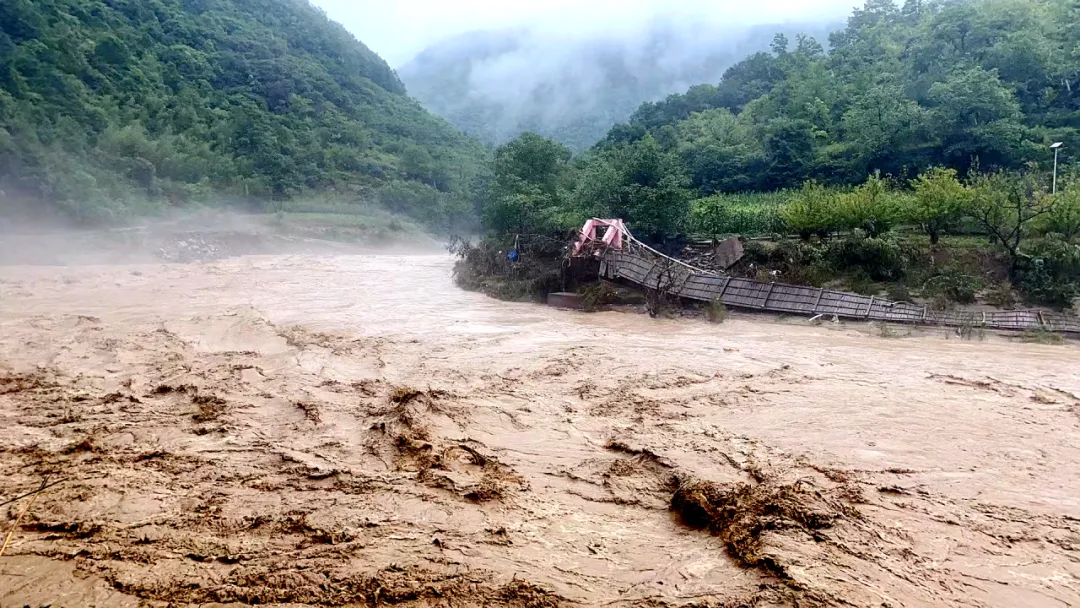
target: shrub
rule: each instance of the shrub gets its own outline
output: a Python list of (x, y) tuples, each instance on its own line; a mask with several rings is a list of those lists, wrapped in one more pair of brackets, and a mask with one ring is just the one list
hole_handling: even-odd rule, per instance
[(887, 181), (876, 173), (854, 191), (839, 196), (831, 214), (831, 225), (843, 229), (853, 230), (860, 229), (866, 232), (871, 238), (876, 238), (889, 231), (901, 218), (901, 210), (900, 195), (889, 190)]
[(858, 294), (868, 296), (876, 296), (880, 291), (880, 287), (875, 284), (867, 272), (863, 269), (859, 267), (848, 279), (848, 286), (851, 291)]
[(788, 230), (799, 234), (802, 239), (808, 241), (813, 234), (825, 238), (833, 231), (839, 228), (836, 221), (835, 211), (837, 206), (837, 194), (816, 182), (811, 181), (806, 183), (799, 191), (794, 194), (790, 202), (779, 210), (779, 216)]
[(727, 315), (727, 311), (726, 307), (719, 298), (716, 298), (705, 307), (705, 317), (710, 323), (719, 324), (724, 322)]
[(993, 287), (986, 295), (986, 300), (988, 304), (997, 308), (1006, 309), (1014, 309), (1017, 303), (1017, 299), (1011, 284), (1007, 282), (1000, 282)]
[(893, 302), (911, 302), (913, 299), (906, 285), (899, 283), (891, 283), (886, 288), (886, 297)]
[(829, 260), (837, 270), (861, 269), (865, 271), (869, 279), (877, 281), (894, 281), (903, 277), (907, 266), (907, 260), (901, 247), (894, 241), (880, 238), (866, 237), (856, 234), (831, 244), (828, 252)]
[(588, 312), (594, 312), (600, 310), (609, 305), (614, 301), (616, 294), (616, 290), (607, 282), (601, 281), (587, 286), (581, 291), (583, 309)]
[(976, 293), (980, 287), (980, 283), (978, 279), (955, 269), (949, 269), (933, 277), (924, 285), (924, 294), (945, 298), (947, 301), (962, 304), (973, 304), (976, 299)]
[(1029, 303), (1051, 306), (1057, 308), (1071, 308), (1075, 299), (1080, 295), (1080, 245), (1073, 244), (1063, 239), (1047, 237), (1032, 242), (1026, 252), (1029, 257), (1020, 274), (1019, 287)]

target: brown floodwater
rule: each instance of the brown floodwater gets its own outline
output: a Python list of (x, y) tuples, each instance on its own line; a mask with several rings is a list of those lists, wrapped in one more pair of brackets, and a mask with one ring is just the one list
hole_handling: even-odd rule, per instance
[[(0, 605), (107, 606), (170, 605), (644, 606), (799, 605), (912, 606), (1068, 606), (1080, 603), (1080, 351), (1075, 344), (1029, 344), (994, 335), (963, 339), (946, 330), (891, 331), (735, 314), (719, 326), (693, 319), (654, 319), (627, 311), (587, 314), (497, 301), (453, 287), (448, 256), (279, 255), (242, 257), (200, 265), (0, 266), (0, 501), (34, 489), (47, 477), (62, 484), (2, 508), (3, 531), (13, 533), (0, 561)], [(704, 486), (715, 489), (707, 515), (671, 509), (673, 494)]]

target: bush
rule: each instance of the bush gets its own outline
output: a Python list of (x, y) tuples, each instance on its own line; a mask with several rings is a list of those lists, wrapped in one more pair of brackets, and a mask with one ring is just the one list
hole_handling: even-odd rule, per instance
[(555, 247), (545, 239), (535, 237), (534, 241), (523, 240), (518, 246), (521, 254), (517, 262), (508, 261), (506, 253), (512, 247), (498, 239), (486, 239), (476, 246), (465, 240), (454, 240), (449, 250), (459, 258), (453, 269), (453, 278), (456, 285), (468, 291), (477, 291), (498, 299), (512, 301), (542, 301), (550, 293), (559, 291), (563, 288), (562, 249)]
[(986, 300), (988, 304), (997, 308), (1004, 309), (1014, 309), (1017, 303), (1017, 299), (1011, 284), (1007, 282), (1000, 282), (991, 289), (986, 295)]
[(1032, 242), (1026, 252), (1029, 257), (1022, 270), (1018, 286), (1028, 302), (1034, 304), (1051, 306), (1060, 309), (1071, 308), (1075, 299), (1080, 296), (1080, 246), (1059, 238), (1049, 237)]
[(802, 239), (808, 241), (811, 236), (817, 235), (824, 238), (839, 227), (836, 222), (835, 213), (837, 205), (837, 197), (836, 193), (813, 181), (805, 183), (801, 190), (793, 195), (791, 202), (780, 209), (779, 216), (788, 230), (799, 234)]
[(856, 234), (830, 244), (828, 254), (831, 265), (840, 271), (858, 269), (865, 271), (869, 279), (876, 281), (896, 281), (904, 276), (908, 263), (903, 249), (894, 241), (887, 239), (866, 237)]
[(924, 286), (924, 294), (961, 304), (973, 304), (976, 300), (976, 293), (980, 287), (979, 280), (958, 270), (949, 269), (931, 278)]
[(912, 302), (913, 299), (906, 285), (899, 283), (892, 283), (886, 287), (886, 296), (890, 301), (897, 302)]
[(861, 229), (871, 237), (876, 238), (889, 231), (901, 218), (901, 196), (889, 190), (888, 183), (879, 173), (871, 176), (865, 183), (852, 192), (840, 195), (832, 211), (832, 225), (843, 229), (852, 230)]
[(876, 285), (864, 269), (858, 268), (848, 279), (848, 286), (851, 291), (857, 294), (867, 296), (875, 296), (880, 293), (880, 286)]
[(717, 297), (705, 307), (705, 317), (710, 323), (719, 324), (725, 321), (727, 314), (726, 306)]
[(583, 309), (587, 312), (593, 312), (601, 310), (612, 303), (616, 296), (616, 290), (612, 285), (604, 281), (601, 281), (590, 285), (581, 290)]

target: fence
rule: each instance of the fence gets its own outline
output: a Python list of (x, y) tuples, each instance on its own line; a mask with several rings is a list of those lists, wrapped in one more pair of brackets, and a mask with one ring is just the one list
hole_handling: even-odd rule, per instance
[(936, 311), (924, 306), (826, 289), (771, 283), (711, 274), (677, 262), (642, 247), (633, 244), (624, 250), (607, 249), (601, 256), (600, 276), (610, 279), (623, 279), (649, 289), (660, 290), (678, 297), (705, 302), (717, 300), (732, 308), (807, 315), (834, 315), (841, 318), (913, 324), (984, 328), (1002, 330), (1040, 330), (1080, 334), (1080, 318), (1070, 314), (1029, 311), (966, 312), (954, 311)]

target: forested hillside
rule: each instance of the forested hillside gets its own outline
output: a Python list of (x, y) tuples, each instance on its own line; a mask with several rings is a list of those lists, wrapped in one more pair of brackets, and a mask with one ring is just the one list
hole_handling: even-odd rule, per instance
[[(674, 235), (799, 235), (803, 242), (757, 256), (754, 268), (773, 268), (788, 281), (818, 284), (846, 276), (852, 289), (863, 289), (869, 281), (911, 281), (907, 287), (924, 291), (932, 284), (948, 285), (949, 298), (970, 302), (976, 290), (1008, 278), (1032, 301), (1067, 307), (1080, 293), (1080, 111), (1080, 0), (906, 0), (868, 0), (830, 40), (831, 53), (814, 37), (777, 35), (769, 53), (757, 53), (732, 66), (717, 85), (703, 84), (657, 103), (646, 103), (586, 154), (574, 159), (566, 146), (533, 134), (524, 135), (496, 151), (494, 175), (483, 206), (485, 225), (494, 236), (562, 232), (589, 217), (623, 217), (636, 235), (658, 243)], [(1056, 182), (1052, 176), (1055, 142), (1062, 161)], [(943, 237), (960, 239), (942, 250)]]
[(0, 4), (0, 190), (0, 211), (20, 214), (49, 212), (94, 221), (198, 201), (250, 204), (328, 193), (347, 202), (379, 202), (441, 228), (454, 218), (471, 212), (469, 197), (472, 179), (485, 154), (481, 147), (407, 97), (404, 86), (383, 60), (305, 0), (3, 0)]
[(767, 50), (775, 33), (784, 32), (792, 36), (798, 31), (823, 36), (840, 25), (777, 26), (769, 25), (738, 29), (704, 20), (695, 23), (683, 18), (674, 18), (639, 28), (563, 37), (541, 29), (520, 29), (469, 33), (435, 45), (398, 70), (409, 91), (428, 107), (467, 133), (491, 144), (501, 144), (528, 130), (552, 138), (579, 152), (592, 146), (615, 124), (626, 121), (641, 102), (657, 100), (700, 82), (718, 82), (726, 68), (750, 53)]
[(629, 218), (643, 232), (669, 234), (689, 227), (691, 200), (723, 192), (773, 191), (800, 186), (808, 180), (840, 186), (859, 184), (876, 171), (903, 181), (930, 167), (952, 168), (963, 177), (971, 168), (1017, 170), (1038, 162), (1048, 178), (1052, 142), (1065, 141), (1065, 159), (1080, 152), (1080, 0), (908, 0), (901, 6), (891, 0), (870, 0), (850, 17), (846, 28), (830, 36), (831, 53), (814, 37), (776, 35), (770, 52), (753, 54), (728, 69), (718, 85), (703, 84), (660, 102), (643, 104), (625, 124), (615, 126), (591, 152), (575, 161), (559, 145), (528, 134), (499, 151), (501, 157), (562, 159), (546, 165), (558, 177), (522, 178), (497, 160), (495, 186), (487, 205), (489, 219), (506, 218), (516, 225), (531, 218), (543, 225), (597, 214)]
[(983, 168), (1016, 168), (1053, 157), (1046, 146), (1053, 141), (1075, 142), (1080, 123), (1080, 3), (1075, 0), (908, 0), (901, 5), (891, 0), (871, 0), (850, 18), (847, 28), (830, 36), (831, 53), (813, 38), (777, 36), (771, 52), (754, 55), (731, 68), (718, 86), (702, 85), (660, 103), (643, 105), (627, 123), (612, 130), (600, 147), (608, 150), (637, 145), (649, 135), (666, 151), (676, 155), (692, 186), (705, 195), (716, 191), (775, 190), (813, 179), (831, 183), (857, 183), (876, 169), (893, 176), (940, 164), (966, 172), (977, 159)]

